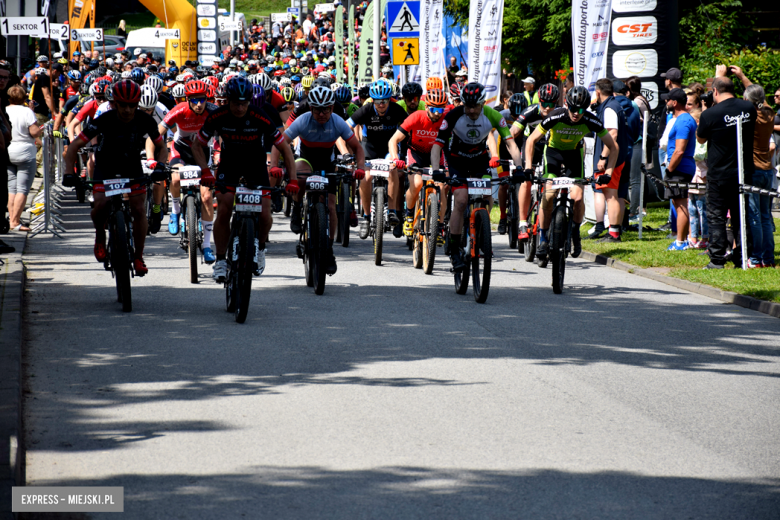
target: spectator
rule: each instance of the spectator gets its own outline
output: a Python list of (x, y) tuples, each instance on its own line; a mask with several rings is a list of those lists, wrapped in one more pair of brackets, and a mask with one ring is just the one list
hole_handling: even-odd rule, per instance
[[(643, 162), (642, 154), (640, 152), (643, 148), (643, 141), (644, 137), (640, 130), (639, 138), (633, 145), (634, 153), (632, 154), (630, 166), (631, 166), (629, 184), (630, 199), (629, 218), (629, 223), (638, 222), (639, 204), (641, 185), (644, 181), (640, 166)], [(648, 102), (641, 92), (641, 81), (637, 76), (633, 76), (626, 79), (625, 83), (629, 90), (628, 97), (635, 103), (639, 110), (640, 120), (640, 124), (644, 124), (644, 120), (649, 117), (650, 107)]]
[[(668, 111), (672, 113), (675, 121), (669, 132), (667, 151), (667, 181), (691, 182), (696, 170), (694, 155), (696, 144), (695, 140), (697, 125), (692, 116), (686, 112), (687, 96), (681, 88), (674, 88), (668, 93), (660, 97), (665, 100)], [(680, 251), (688, 248), (687, 236), (689, 223), (688, 200), (687, 188), (665, 188), (665, 197), (671, 200), (677, 216), (676, 221), (677, 239), (668, 247), (668, 251)]]
[(457, 64), (457, 58), (451, 55), (450, 60), (450, 65), (447, 69), (448, 82), (450, 85), (456, 82), (456, 75), (460, 69)]
[(20, 231), (29, 231), (28, 227), (22, 225), (20, 219), (26, 200), (34, 179), (36, 170), (36, 148), (35, 139), (43, 133), (32, 110), (23, 105), (26, 96), (24, 90), (21, 86), (15, 86), (8, 90), (10, 103), (7, 113), (12, 125), (12, 141), (8, 148), (9, 158), (7, 169), (9, 198), (8, 203), (11, 230)]
[(535, 78), (529, 76), (523, 80), (524, 94), (528, 102), (529, 106), (533, 104), (538, 103), (538, 95), (535, 94)]
[(710, 236), (709, 252), (710, 262), (705, 268), (710, 269), (723, 269), (729, 257), (727, 255), (729, 245), (726, 230), (726, 213), (731, 212), (731, 229), (736, 243), (731, 258), (735, 266), (741, 266), (739, 189), (736, 122), (741, 119), (743, 134), (742, 142), (745, 182), (751, 185), (754, 170), (753, 153), (753, 137), (756, 119), (756, 110), (752, 103), (735, 98), (733, 82), (726, 75), (726, 66), (718, 65), (713, 83), (713, 106), (702, 112), (697, 132), (698, 143), (707, 143), (708, 147), (707, 159), (708, 177), (706, 198)]
[(118, 28), (116, 33), (117, 35), (125, 38), (127, 37), (126, 22), (125, 20), (120, 20)]
[(774, 132), (780, 135), (780, 88), (778, 88), (774, 95), (774, 100), (775, 104), (778, 108), (778, 112), (775, 114), (774, 121)]
[[(689, 248), (702, 249), (707, 249), (708, 245), (708, 227), (706, 210), (705, 191), (698, 189), (691, 189), (687, 191), (689, 196), (688, 203), (689, 218), (690, 224)], [(694, 157), (696, 169), (692, 182), (701, 184), (706, 183), (707, 166), (706, 165), (707, 145), (696, 142)], [(698, 125), (702, 111), (699, 109), (695, 109), (689, 113), (694, 119)]]
[(694, 110), (702, 111), (702, 104), (700, 95), (697, 92), (693, 91), (689, 88), (690, 89), (686, 89), (686, 94), (687, 98), (686, 105), (686, 110), (689, 114)]
[[(775, 173), (771, 165), (770, 143), (774, 126), (773, 120), (774, 114), (772, 110), (765, 105), (765, 93), (763, 87), (751, 83), (744, 92), (744, 100), (753, 104), (757, 113), (753, 144), (753, 159), (755, 167), (752, 180), (753, 185), (760, 188), (772, 190)], [(752, 249), (748, 263), (748, 268), (767, 267), (775, 267), (774, 250), (773, 223), (771, 211), (772, 200), (769, 195), (749, 194), (748, 199), (748, 218), (752, 239)]]
[(564, 82), (563, 89), (563, 94), (561, 99), (565, 100), (567, 92), (572, 88), (574, 87), (574, 77), (573, 73), (569, 73), (571, 74), (568, 74)]

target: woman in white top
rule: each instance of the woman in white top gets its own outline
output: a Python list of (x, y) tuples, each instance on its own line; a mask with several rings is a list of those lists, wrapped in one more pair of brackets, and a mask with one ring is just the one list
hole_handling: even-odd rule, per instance
[(34, 112), (24, 104), (26, 97), (24, 89), (17, 85), (8, 90), (10, 104), (6, 109), (7, 116), (12, 126), (12, 139), (8, 149), (10, 161), (7, 167), (8, 179), (8, 208), (11, 230), (20, 231), (29, 231), (28, 226), (23, 226), (20, 220), (26, 200), (36, 174), (36, 151), (35, 138), (40, 136), (42, 131), (37, 122)]

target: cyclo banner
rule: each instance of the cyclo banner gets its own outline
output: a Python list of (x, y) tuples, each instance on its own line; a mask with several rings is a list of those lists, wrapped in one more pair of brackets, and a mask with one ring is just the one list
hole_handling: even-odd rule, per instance
[(659, 94), (665, 92), (664, 79), (660, 75), (672, 67), (678, 67), (678, 33), (677, 0), (612, 0), (612, 19), (609, 33), (610, 41), (606, 63), (607, 73), (599, 76), (623, 79), (632, 76), (638, 76), (642, 83), (642, 92), (653, 110), (659, 106)]
[(487, 96), (486, 105), (493, 106), (499, 97), (501, 80), (501, 46), (503, 14), (504, 4), (503, 0), (472, 0), (470, 5), (468, 58), (469, 62), (469, 82), (478, 82), (485, 86)]
[[(574, 0), (572, 8), (572, 27), (574, 66), (574, 84), (586, 87), (592, 94), (595, 90), (595, 83), (599, 78), (608, 77), (606, 66), (607, 51), (612, 4), (611, 0)], [(628, 2), (633, 0), (622, 0)], [(617, 2), (621, 0), (613, 0)]]
[(419, 83), (425, 88), (426, 82), (429, 77), (436, 77), (443, 78), (446, 74), (446, 65), (444, 59), (443, 49), (445, 42), (442, 29), (444, 17), (443, 10), (443, 0), (420, 0), (420, 65), (410, 67), (410, 80)]

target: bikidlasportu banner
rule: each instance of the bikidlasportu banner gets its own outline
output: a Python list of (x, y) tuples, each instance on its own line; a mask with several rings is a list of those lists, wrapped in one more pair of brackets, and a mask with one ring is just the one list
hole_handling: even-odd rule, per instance
[(485, 86), (487, 96), (486, 105), (494, 106), (499, 96), (500, 90), (502, 64), (501, 63), (501, 46), (504, 0), (472, 0), (470, 7), (469, 28), (468, 61), (469, 82), (478, 82)]
[(572, 8), (572, 28), (574, 67), (574, 85), (587, 87), (592, 95), (595, 90), (595, 84), (598, 79), (607, 76), (606, 64), (611, 12), (611, 0), (574, 0)]
[(351, 5), (349, 8), (348, 29), (348, 79), (349, 84), (353, 89), (353, 95), (357, 92), (355, 88), (355, 63), (354, 59), (355, 39), (355, 6)]
[(344, 50), (343, 23), (344, 7), (340, 4), (335, 13), (335, 41), (336, 43), (335, 48), (336, 64), (337, 80), (340, 84), (344, 82)]

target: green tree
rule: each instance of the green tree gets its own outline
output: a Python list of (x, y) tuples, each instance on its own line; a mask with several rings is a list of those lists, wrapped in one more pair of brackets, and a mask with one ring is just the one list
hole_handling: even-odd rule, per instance
[[(571, 62), (572, 43), (571, 32), (571, 0), (511, 0), (505, 2), (502, 32), (502, 57), (505, 62), (504, 68), (519, 75), (533, 74), (541, 81), (553, 80), (555, 69), (568, 68)], [(460, 26), (468, 27), (470, 0), (445, 0), (444, 4), (445, 12), (453, 17)]]

